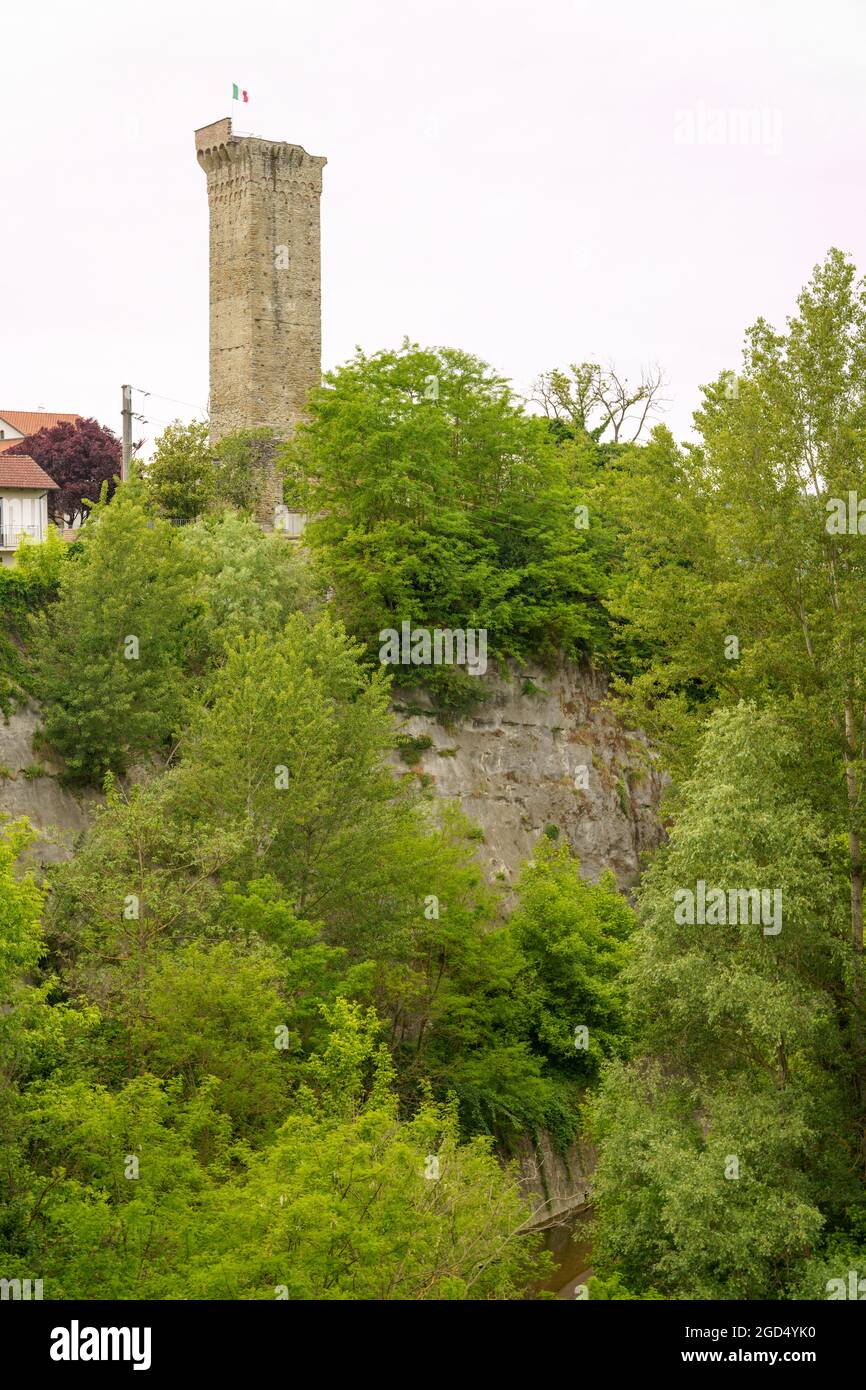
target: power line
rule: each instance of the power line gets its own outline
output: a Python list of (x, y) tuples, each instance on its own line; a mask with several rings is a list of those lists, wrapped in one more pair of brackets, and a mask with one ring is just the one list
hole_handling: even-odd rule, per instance
[(147, 416), (141, 414), (135, 413), (133, 418), (144, 424), (154, 424), (152, 423), (167, 425), (174, 424), (175, 421), (149, 415)]
[(131, 389), (137, 391), (145, 396), (151, 396), (155, 398), (187, 406), (203, 413), (206, 413), (205, 408), (198, 404), (176, 398), (169, 397), (155, 392), (145, 390), (141, 388), (132, 387)]
[(176, 422), (132, 411), (132, 394), (134, 390), (146, 398), (153, 398), (189, 407), (206, 420), (208, 416), (208, 409), (190, 402), (148, 391), (125, 384), (122, 388), (122, 450), (121, 479), (125, 481), (128, 476), (129, 465), (133, 454), (132, 425), (133, 419), (146, 426), (155, 425), (168, 426)]

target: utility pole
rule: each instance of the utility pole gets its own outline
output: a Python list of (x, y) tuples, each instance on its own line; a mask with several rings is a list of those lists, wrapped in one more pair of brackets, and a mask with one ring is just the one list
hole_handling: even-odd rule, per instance
[(121, 481), (127, 481), (129, 474), (129, 468), (132, 452), (132, 385), (122, 385), (122, 454)]

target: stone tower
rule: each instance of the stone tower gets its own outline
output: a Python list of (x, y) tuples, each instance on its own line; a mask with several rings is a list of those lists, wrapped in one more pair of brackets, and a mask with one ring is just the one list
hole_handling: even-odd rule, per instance
[(229, 117), (195, 131), (197, 160), (206, 173), (210, 216), (210, 407), (211, 437), (216, 440), (233, 430), (269, 426), (281, 436), (289, 435), (302, 414), (308, 390), (321, 382), (321, 344), (320, 198), (325, 158), (308, 155), (299, 145), (232, 135)]

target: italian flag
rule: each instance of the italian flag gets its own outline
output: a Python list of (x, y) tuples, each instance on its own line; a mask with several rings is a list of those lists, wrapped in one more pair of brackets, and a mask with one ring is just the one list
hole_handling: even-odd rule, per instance
[(232, 99), (236, 101), (240, 100), (246, 104), (248, 101), (248, 91), (239, 89), (238, 85), (233, 83), (232, 92)]

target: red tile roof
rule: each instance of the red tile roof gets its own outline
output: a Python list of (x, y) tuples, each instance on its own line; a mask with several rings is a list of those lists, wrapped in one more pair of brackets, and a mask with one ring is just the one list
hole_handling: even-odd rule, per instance
[(7, 451), (0, 455), (0, 488), (17, 488), (47, 490), (57, 490), (58, 486), (33, 459), (24, 454), (13, 454)]
[[(62, 422), (68, 422), (73, 423), (82, 418), (79, 414), (59, 413), (40, 411), (35, 412), (5, 411), (0, 408), (0, 421), (5, 421), (13, 428), (19, 431), (25, 437), (35, 433), (44, 428), (50, 428)], [(0, 448), (6, 449), (8, 441), (0, 441)]]

